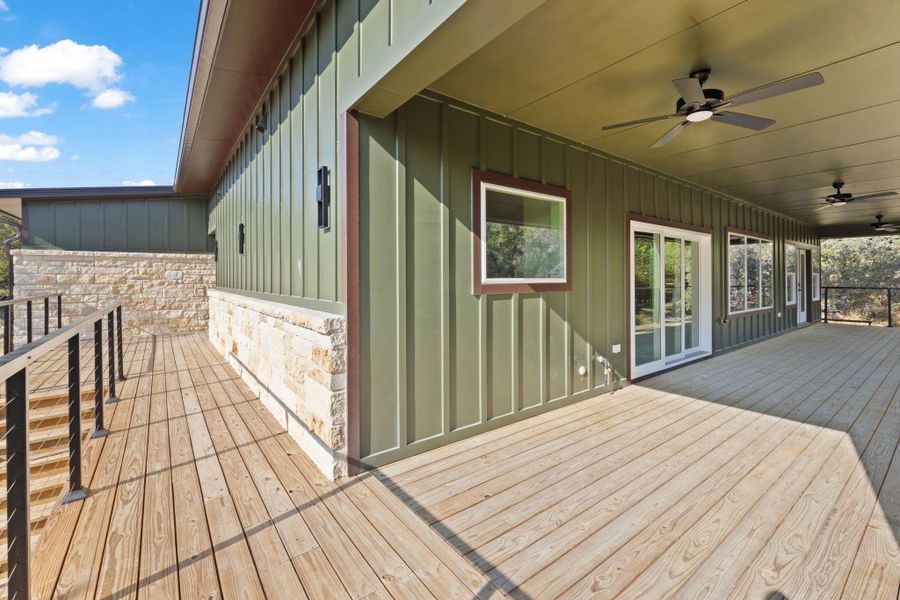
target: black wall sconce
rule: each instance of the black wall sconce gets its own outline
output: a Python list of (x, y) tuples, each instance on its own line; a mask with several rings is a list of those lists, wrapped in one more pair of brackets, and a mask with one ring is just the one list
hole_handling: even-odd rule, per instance
[(323, 166), (318, 170), (316, 199), (317, 203), (317, 227), (326, 232), (330, 231), (329, 214), (330, 216), (330, 198), (331, 194), (329, 176), (329, 170), (327, 166)]
[(242, 222), (239, 226), (238, 238), (239, 248), (239, 254), (244, 254), (245, 238), (245, 226)]

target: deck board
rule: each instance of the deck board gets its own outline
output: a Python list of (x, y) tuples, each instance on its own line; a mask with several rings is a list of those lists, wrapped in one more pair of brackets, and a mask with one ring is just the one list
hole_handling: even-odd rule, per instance
[[(127, 381), (120, 387), (120, 402), (109, 406), (111, 436), (86, 443), (86, 480), (92, 493), (85, 501), (56, 508), (35, 551), (34, 598), (316, 598), (492, 598), (498, 593), (489, 581), (378, 482), (352, 478), (338, 483), (326, 480), (201, 334), (160, 336), (131, 344), (126, 361)], [(58, 382), (49, 369), (45, 381)], [(372, 493), (372, 484), (379, 486), (381, 494)]]
[[(120, 402), (110, 406), (110, 437), (86, 443), (85, 478), (92, 493), (86, 501), (58, 507), (50, 517), (35, 554), (34, 598), (439, 598), (691, 598), (761, 597), (778, 592), (792, 598), (896, 598), (900, 581), (900, 391), (900, 331), (822, 324), (735, 351), (619, 390), (452, 444), (337, 483), (326, 479), (201, 334), (142, 339), (129, 344)], [(41, 380), (57, 386), (60, 380), (45, 367)]]
[(608, 395), (506, 427), (381, 468), (375, 474), (397, 498), (461, 552), (497, 586), (516, 598), (768, 598), (897, 597), (900, 578), (897, 525), (900, 520), (896, 457), (900, 426), (900, 336), (898, 330), (819, 324), (653, 378)]

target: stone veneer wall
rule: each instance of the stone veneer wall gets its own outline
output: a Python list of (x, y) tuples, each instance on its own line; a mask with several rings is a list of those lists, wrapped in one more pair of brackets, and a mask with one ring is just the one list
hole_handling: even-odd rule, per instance
[[(69, 321), (114, 301), (123, 301), (123, 323), (128, 333), (173, 333), (206, 329), (208, 320), (207, 290), (215, 285), (215, 263), (213, 254), (198, 254), (53, 250), (24, 248), (12, 251), (16, 297), (49, 293), (63, 293), (63, 320)], [(24, 307), (18, 307), (16, 314), (16, 330), (24, 327)], [(42, 322), (42, 307), (35, 306), (35, 320)]]
[(214, 346), (225, 355), (244, 380), (326, 476), (336, 478), (347, 474), (346, 445), (347, 417), (346, 392), (346, 320), (341, 316), (212, 289), (208, 294), (210, 315), (209, 336)]

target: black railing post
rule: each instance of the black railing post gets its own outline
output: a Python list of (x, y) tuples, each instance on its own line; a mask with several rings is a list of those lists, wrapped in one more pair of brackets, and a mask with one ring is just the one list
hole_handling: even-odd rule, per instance
[(96, 426), (91, 438), (105, 437), (109, 433), (105, 428), (104, 424), (103, 405), (103, 374), (102, 317), (94, 323), (94, 384), (95, 412)]
[(60, 329), (62, 328), (62, 294), (57, 294), (57, 328)]
[(27, 325), (26, 329), (27, 333), (27, 343), (31, 343), (33, 339), (33, 312), (32, 301), (28, 300), (26, 303), (26, 313)]
[(14, 305), (8, 304), (4, 306), (3, 320), (4, 332), (4, 354), (11, 352), (12, 348), (12, 328), (11, 315)]
[(87, 492), (82, 483), (82, 438), (81, 415), (80, 364), (80, 336), (77, 334), (68, 340), (68, 390), (69, 412), (69, 490), (62, 502), (67, 503), (82, 500), (88, 496)]
[(888, 327), (893, 327), (892, 310), (892, 288), (887, 288), (887, 297), (888, 319)]
[(6, 380), (5, 390), (6, 394), (7, 515), (8, 597), (26, 600), (30, 597), (30, 540), (29, 453), (27, 382), (26, 370), (22, 369)]
[(824, 318), (823, 322), (828, 324), (828, 294), (829, 288), (824, 286)]
[(124, 374), (123, 343), (122, 304), (116, 307), (118, 346), (117, 344), (118, 359), (117, 363), (118, 377), (119, 381), (124, 381), (126, 378)]
[(116, 386), (116, 359), (114, 317), (114, 311), (110, 311), (107, 318), (108, 326), (107, 330), (108, 340), (108, 370), (109, 396), (106, 403), (113, 403), (117, 401)]
[(49, 296), (44, 298), (43, 302), (44, 306), (44, 335), (49, 335)]

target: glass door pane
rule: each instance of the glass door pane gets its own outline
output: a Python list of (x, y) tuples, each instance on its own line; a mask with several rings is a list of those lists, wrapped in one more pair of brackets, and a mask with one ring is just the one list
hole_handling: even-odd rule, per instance
[(682, 292), (683, 288), (682, 277), (681, 239), (666, 237), (664, 250), (665, 264), (664, 276), (665, 280), (665, 305), (666, 327), (665, 350), (666, 356), (679, 355), (682, 351)]
[(699, 278), (699, 249), (695, 243), (689, 240), (685, 240), (684, 245), (684, 322), (685, 351), (700, 346), (700, 324), (696, 305), (699, 300), (697, 282)]
[(661, 313), (660, 308), (661, 284), (659, 275), (660, 247), (660, 235), (635, 231), (633, 248), (634, 256), (634, 349), (635, 365), (641, 365), (661, 360)]

